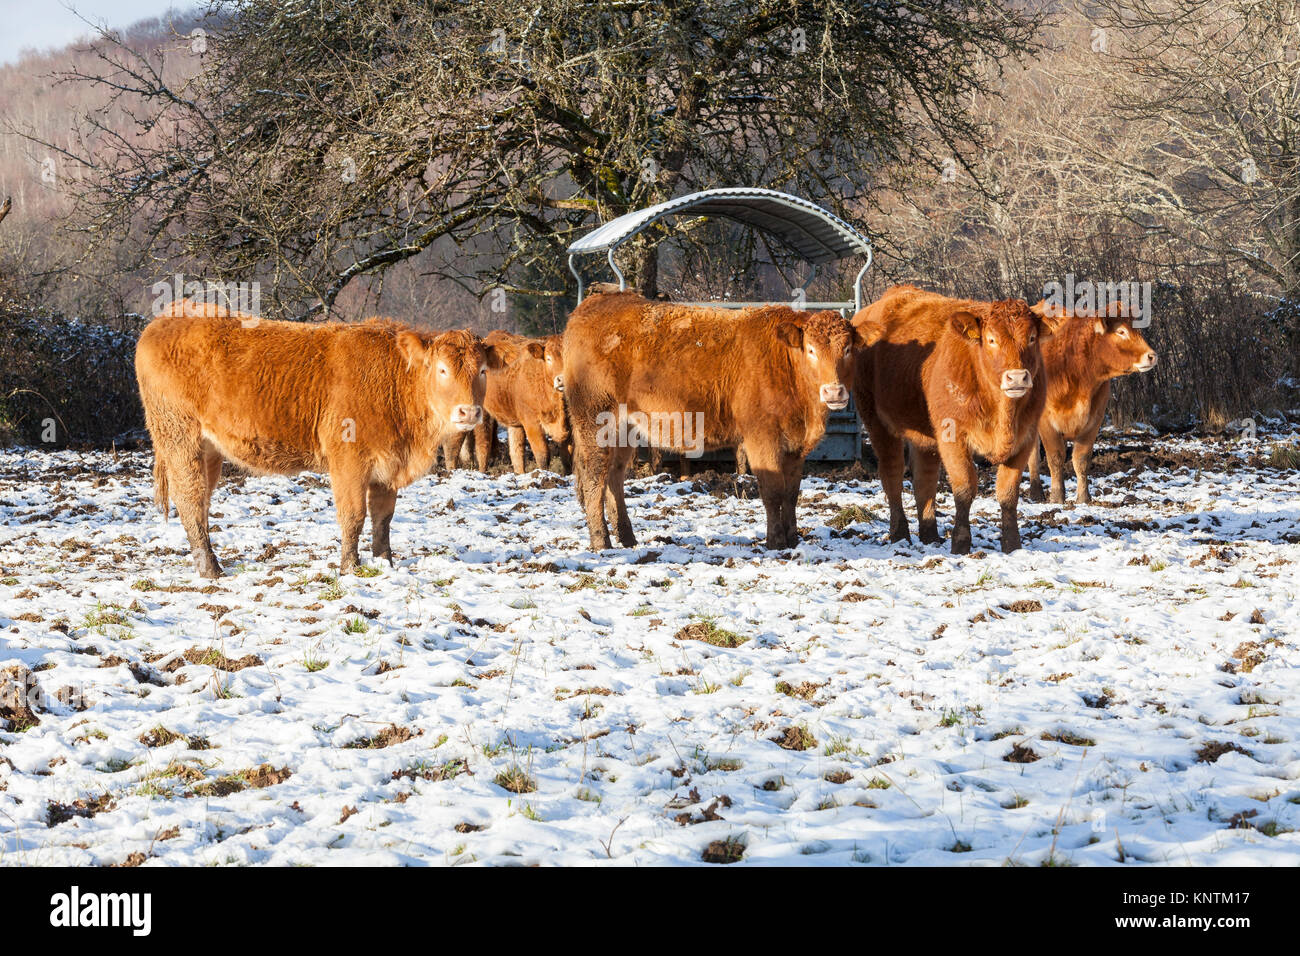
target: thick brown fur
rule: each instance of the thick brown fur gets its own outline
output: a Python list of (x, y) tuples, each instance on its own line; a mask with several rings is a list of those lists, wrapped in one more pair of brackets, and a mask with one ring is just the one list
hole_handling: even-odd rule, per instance
[[(1001, 509), (1001, 545), (1005, 552), (1020, 547), (1017, 513), (1019, 481), (1027, 463), (1046, 396), (1040, 339), (1050, 335), (1054, 320), (1036, 315), (1022, 299), (989, 303), (952, 299), (911, 286), (896, 286), (853, 318), (853, 324), (868, 345), (856, 357), (854, 397), (879, 462), (882, 484), (890, 506), (890, 540), (910, 539), (902, 501), (905, 443), (909, 443), (920, 538), (925, 544), (939, 541), (935, 503), (940, 465), (948, 472), (956, 509), (951, 545), (953, 553), (967, 553), (971, 546), (969, 511), (978, 487), (974, 454), (998, 466), (997, 496)], [(1027, 372), (1032, 382), (1019, 398), (1002, 391), (1004, 382), (1020, 388)]]
[(824, 434), (828, 409), (822, 390), (847, 404), (851, 383), (854, 330), (835, 312), (805, 313), (781, 305), (737, 312), (648, 301), (634, 292), (597, 293), (584, 300), (571, 316), (563, 340), (563, 381), (575, 443), (575, 484), (586, 515), (593, 550), (611, 547), (606, 512), (616, 519), (619, 541), (628, 548), (636, 543), (624, 502), (623, 481), (638, 449), (634, 443), (616, 447), (597, 439), (603, 423), (637, 414), (703, 416), (703, 449), (733, 447), (743, 440), (767, 511), (767, 547), (784, 548), (797, 544), (795, 512), (804, 459)]
[(225, 459), (257, 474), (291, 474), (306, 470), (329, 473), (342, 535), (341, 571), (350, 571), (358, 562), (358, 540), (369, 505), (374, 557), (392, 559), (388, 533), (398, 491), (427, 472), (446, 433), (473, 427), (480, 419), (487, 367), (500, 359), (470, 331), (420, 332), (387, 320), (311, 325), (258, 319), (212, 306), (176, 303), (145, 327), (136, 350), (136, 372), (155, 455), (156, 497), (164, 512), (173, 500), (188, 536), (198, 572), (212, 578), (221, 574), (207, 531), (210, 501)]
[[(1059, 322), (1057, 333), (1042, 344), (1048, 387), (1045, 408), (1038, 427), (1051, 476), (1050, 502), (1064, 503), (1067, 441), (1074, 443), (1072, 458), (1077, 481), (1076, 502), (1089, 503), (1088, 471), (1096, 439), (1103, 422), (1111, 391), (1111, 380), (1125, 375), (1149, 371), (1157, 365), (1157, 357), (1119, 303), (1113, 303), (1102, 315), (1075, 311)], [(1043, 501), (1038, 442), (1034, 442), (1029, 463), (1029, 494), (1034, 501)], [(1041, 315), (1050, 308), (1042, 301), (1032, 309)]]

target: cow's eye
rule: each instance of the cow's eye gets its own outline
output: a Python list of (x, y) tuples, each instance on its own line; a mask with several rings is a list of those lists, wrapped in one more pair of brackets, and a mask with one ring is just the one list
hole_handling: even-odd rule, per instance
[(481, 366), (479, 370), (479, 377), (486, 377), (487, 368), (486, 366)]
[(987, 340), (988, 347), (995, 348), (997, 347), (997, 342), (995, 338), (989, 337)]
[(445, 377), (449, 374), (448, 370), (445, 366), (440, 364), (438, 367), (438, 374)]
[(1121, 338), (1128, 338), (1128, 331), (1126, 327), (1121, 326), (1117, 330), (1116, 334)]
[(1036, 341), (1037, 337), (1035, 334), (1031, 334), (1028, 338), (1028, 344), (1033, 345)]

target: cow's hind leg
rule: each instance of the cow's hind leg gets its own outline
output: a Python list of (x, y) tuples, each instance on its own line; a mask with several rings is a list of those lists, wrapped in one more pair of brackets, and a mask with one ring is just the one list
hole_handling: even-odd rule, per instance
[(907, 520), (903, 505), (902, 494), (905, 464), (904, 455), (904, 445), (902, 439), (892, 434), (881, 423), (870, 423), (868, 427), (871, 446), (877, 458), (881, 484), (889, 505), (890, 513), (889, 542), (910, 541)]
[(633, 547), (637, 544), (626, 506), (624, 492), (624, 484), (628, 470), (636, 456), (637, 448), (634, 444), (630, 447), (613, 449), (610, 457), (608, 477), (606, 483), (606, 511), (616, 520), (617, 532), (620, 542), (625, 547)]
[(914, 445), (911, 450), (912, 480), (917, 512), (919, 537), (921, 542), (925, 544), (939, 543), (942, 539), (937, 526), (936, 499), (941, 461), (939, 454), (933, 449), (918, 448)]
[(204, 504), (204, 520), (206, 521), (210, 512), (211, 500), (220, 479), (223, 461), (221, 453), (209, 442), (204, 442), (202, 454), (206, 493)]
[(372, 535), (372, 555), (376, 560), (387, 559), (391, 566), (393, 562), (390, 544), (390, 527), (397, 499), (396, 489), (377, 483), (370, 483), (368, 491), (368, 502)]
[(574, 432), (575, 448), (575, 484), (578, 501), (585, 514), (592, 549), (597, 551), (611, 548), (611, 543), (605, 513), (605, 490), (611, 450), (602, 446), (597, 440), (596, 427), (575, 422)]
[(331, 468), (331, 483), (341, 535), (340, 573), (353, 572), (359, 563), (358, 545), (366, 514), (366, 496), (368, 483), (356, 467)]
[(197, 574), (209, 578), (221, 577), (221, 569), (212, 549), (208, 525), (208, 504), (209, 498), (208, 463), (209, 459), (201, 442), (196, 440), (187, 448), (171, 448), (156, 452), (162, 454), (168, 479), (168, 489), (188, 538)]

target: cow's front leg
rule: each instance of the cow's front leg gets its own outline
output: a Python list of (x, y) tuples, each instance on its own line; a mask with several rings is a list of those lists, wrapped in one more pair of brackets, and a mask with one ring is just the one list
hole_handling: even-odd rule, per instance
[(940, 442), (939, 448), (943, 466), (947, 471), (954, 498), (954, 523), (951, 541), (951, 554), (966, 554), (970, 552), (972, 544), (970, 525), (970, 509), (978, 488), (978, 472), (966, 449), (964, 441)]
[(750, 466), (758, 482), (759, 492), (766, 514), (766, 531), (765, 546), (769, 549), (778, 550), (790, 547), (792, 543), (788, 540), (785, 513), (787, 505), (787, 489), (778, 442), (773, 439), (762, 440), (745, 437), (745, 444)]
[(799, 546), (800, 538), (797, 523), (797, 506), (803, 472), (804, 455), (786, 455), (783, 461), (783, 478), (785, 487), (784, 494), (783, 521), (785, 533), (786, 546), (792, 548)]
[(1018, 506), (1019, 488), (1022, 477), (1024, 465), (1028, 455), (1027, 450), (1017, 455), (1007, 463), (999, 466), (996, 484), (996, 495), (1001, 511), (1000, 541), (1003, 552), (1010, 552), (1021, 548), (1021, 539), (1018, 527)]
[(397, 499), (397, 490), (377, 483), (370, 483), (368, 498), (372, 535), (372, 555), (376, 560), (387, 559), (391, 566), (393, 561), (390, 544), (390, 527)]
[(365, 519), (367, 483), (360, 473), (360, 468), (348, 468), (331, 469), (331, 483), (341, 535), (340, 573), (352, 572), (359, 565), (358, 543)]
[(525, 460), (525, 437), (524, 428), (517, 426), (512, 426), (507, 429), (509, 455), (513, 470), (517, 474), (521, 475), (526, 473)]
[(1041, 459), (1039, 438), (1036, 434), (1033, 440), (1028, 465), (1028, 488), (1030, 501), (1042, 503), (1045, 497), (1041, 479), (1041, 472), (1040, 467)]
[(1088, 474), (1095, 441), (1097, 436), (1095, 430), (1092, 434), (1078, 438), (1074, 444), (1072, 458), (1077, 481), (1076, 496), (1076, 502), (1082, 504), (1091, 503)]

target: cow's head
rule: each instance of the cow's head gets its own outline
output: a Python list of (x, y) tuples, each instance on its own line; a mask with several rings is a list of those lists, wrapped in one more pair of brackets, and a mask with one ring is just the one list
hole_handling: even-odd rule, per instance
[(559, 335), (552, 335), (545, 338), (544, 353), (544, 358), (547, 374), (551, 381), (553, 388), (558, 392), (564, 392), (563, 371), (563, 337)]
[(802, 371), (802, 378), (817, 389), (817, 398), (831, 410), (843, 410), (849, 403), (853, 372), (853, 349), (864, 345), (861, 336), (848, 320), (835, 311), (828, 310), (815, 313), (792, 312), (777, 325), (777, 338), (796, 352), (795, 368)]
[(1072, 333), (1083, 340), (1086, 355), (1103, 377), (1108, 378), (1150, 371), (1157, 365), (1158, 357), (1142, 335), (1135, 329), (1128, 309), (1123, 303), (1113, 302), (1104, 310), (1066, 312), (1063, 306), (1049, 304), (1045, 300), (1032, 307), (1037, 314), (1051, 316), (1060, 315), (1072, 322)]
[(488, 369), (501, 367), (502, 359), (496, 346), (486, 344), (470, 331), (457, 330), (434, 334), (405, 330), (398, 334), (397, 344), (414, 376), (415, 387), (425, 389), (427, 403), (434, 420), (458, 431), (470, 431), (483, 420), (483, 404)]
[(984, 390), (1001, 394), (1014, 401), (1026, 396), (1043, 377), (1043, 362), (1040, 342), (1054, 331), (1058, 319), (1034, 312), (1024, 300), (1013, 299), (986, 303), (968, 303), (954, 311), (949, 319), (952, 330), (966, 343), (972, 366)]

